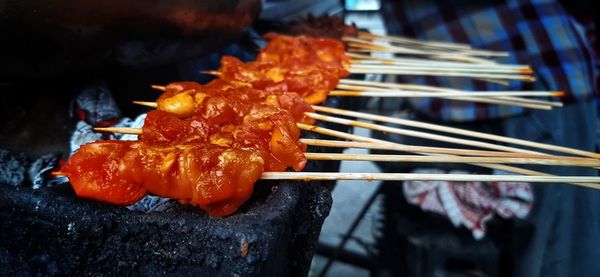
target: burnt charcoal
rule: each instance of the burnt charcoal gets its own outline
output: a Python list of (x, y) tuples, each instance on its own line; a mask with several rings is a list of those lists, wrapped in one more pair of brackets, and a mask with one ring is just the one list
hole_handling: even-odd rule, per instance
[[(0, 186), (0, 253), (0, 275), (26, 274), (57, 275), (85, 275), (110, 274), (144, 275), (257, 276), (271, 275), (275, 276), (306, 275), (322, 223), (329, 212), (331, 201), (329, 190), (316, 184), (302, 184), (298, 182), (262, 182), (257, 185), (257, 193), (247, 205), (247, 210), (225, 218), (210, 217), (197, 208), (177, 204), (165, 211), (145, 213), (82, 199), (76, 198), (68, 185), (59, 185), (41, 190), (26, 188), (17, 190), (8, 186)], [(276, 183), (278, 190), (270, 189)]]
[(157, 196), (147, 195), (139, 201), (132, 205), (127, 208), (133, 211), (144, 212), (158, 212), (165, 211), (171, 209), (175, 205), (175, 201), (168, 198), (164, 198)]
[(0, 149), (0, 184), (3, 184), (15, 186), (19, 186), (23, 184), (25, 180), (25, 175), (27, 163), (26, 158), (22, 155), (15, 155), (10, 152), (6, 150)]
[(121, 118), (121, 113), (116, 102), (112, 96), (105, 82), (100, 80), (95, 80), (80, 91), (79, 95), (75, 98), (75, 108), (80, 119), (93, 126), (108, 126), (113, 124)]
[(32, 161), (23, 153), (16, 154), (4, 149), (0, 149), (0, 185), (22, 186), (29, 185), (36, 189), (41, 187), (43, 185), (51, 185), (61, 181), (59, 180), (55, 180), (50, 174), (51, 170), (57, 167), (59, 159), (59, 156), (54, 154), (46, 154)]
[(52, 170), (58, 167), (59, 156), (52, 154), (46, 154), (37, 159), (32, 162), (27, 171), (29, 180), (31, 184), (34, 189), (38, 189), (45, 184), (51, 185), (54, 182), (49, 180), (54, 179), (50, 174)]

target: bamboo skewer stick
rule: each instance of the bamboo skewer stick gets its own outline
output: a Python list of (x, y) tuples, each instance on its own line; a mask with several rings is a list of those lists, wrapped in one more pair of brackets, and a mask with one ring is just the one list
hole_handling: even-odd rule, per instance
[[(524, 108), (536, 109), (549, 110), (556, 105), (549, 104), (553, 102), (549, 102), (540, 100), (529, 99), (516, 97), (455, 97), (445, 97), (435, 96), (438, 98), (448, 99), (458, 101), (478, 102), (482, 103), (502, 105), (523, 107)], [(369, 88), (378, 91), (387, 92), (391, 89)], [(350, 86), (342, 84), (338, 84), (338, 88), (347, 88)], [(352, 88), (349, 90), (357, 90)], [(511, 100), (508, 98), (515, 98)]]
[(415, 137), (451, 143), (464, 145), (501, 151), (534, 154), (544, 154), (533, 151), (517, 148), (489, 143), (470, 140), (457, 138), (441, 135), (432, 134), (419, 131), (407, 130), (391, 127), (375, 124), (329, 116), (313, 113), (309, 113), (305, 113), (308, 117), (322, 121), (335, 123), (349, 126), (365, 128), (383, 132)]
[[(530, 75), (534, 72), (530, 69), (514, 69), (492, 66), (484, 65), (487, 67), (478, 67), (464, 66), (467, 65), (479, 65), (477, 64), (463, 64), (447, 66), (436, 64), (423, 64), (411, 63), (395, 64), (391, 65), (383, 63), (370, 63), (367, 61), (350, 60), (350, 68), (356, 70), (354, 71), (372, 69), (372, 71), (381, 70), (416, 70), (436, 72), (453, 71), (462, 72), (489, 73), (493, 74), (494, 73), (515, 74)], [(506, 81), (495, 79), (477, 77), (473, 79), (495, 83), (506, 86), (510, 84)], [(377, 74), (376, 72), (371, 74)]]
[(471, 67), (464, 67), (460, 65), (450, 66), (431, 65), (413, 64), (395, 64), (391, 65), (383, 64), (368, 64), (357, 62), (351, 63), (350, 69), (359, 69), (394, 70), (409, 70), (432, 71), (448, 71), (450, 70), (454, 72), (471, 72), (494, 73), (508, 73), (528, 75), (532, 74), (534, 72), (530, 69), (511, 69), (488, 67), (481, 67), (477, 68)]
[(583, 150), (541, 143), (520, 139), (497, 135), (474, 131), (434, 124), (405, 119), (390, 117), (360, 112), (350, 111), (341, 109), (319, 106), (312, 106), (316, 111), (329, 113), (376, 121), (384, 122), (408, 126), (430, 130), (477, 138), (501, 142), (519, 145), (523, 146), (568, 154), (593, 158), (600, 159), (600, 154)]
[(446, 90), (446, 88), (442, 88), (433, 86), (425, 85), (412, 84), (392, 83), (381, 82), (361, 80), (349, 79), (340, 79), (339, 82), (341, 84), (364, 86), (384, 88), (401, 89), (405, 89), (424, 90), (428, 91), (441, 90)]
[[(354, 63), (351, 60), (351, 64), (348, 70), (352, 73), (381, 74), (412, 75), (440, 76), (455, 77), (470, 77), (482, 81), (498, 83), (502, 85), (509, 85), (502, 79), (513, 80), (520, 80), (529, 81), (534, 80), (533, 73), (530, 69), (521, 69), (517, 70), (500, 68), (467, 68), (460, 66), (446, 67), (435, 65), (392, 65), (370, 64)], [(415, 74), (407, 74), (406, 71), (415, 71)]]
[[(508, 106), (512, 106), (531, 109), (548, 110), (552, 109), (551, 105), (540, 104), (534, 103), (529, 103), (525, 101), (515, 101), (511, 102), (503, 99), (499, 99), (502, 97), (492, 97), (488, 98), (480, 97), (437, 97), (439, 98), (462, 101), (475, 102), (491, 104)], [(514, 97), (517, 98), (519, 97)]]
[(446, 88), (427, 85), (417, 84), (394, 83), (373, 81), (362, 80), (350, 79), (340, 79), (338, 84), (352, 85), (362, 87), (373, 87), (383, 89), (409, 89), (429, 91), (438, 91), (455, 90), (457, 89)]
[[(435, 181), (490, 182), (518, 182), (541, 183), (572, 183), (576, 182), (583, 186), (596, 189), (600, 189), (596, 182), (600, 182), (600, 177), (580, 176), (533, 176), (511, 175), (493, 175), (471, 174), (429, 174), (407, 173), (356, 173), (334, 172), (263, 172), (260, 180), (298, 180), (305, 181), (328, 180), (365, 180), (374, 181), (379, 180), (386, 181)], [(51, 173), (54, 176), (66, 176), (66, 174), (59, 171), (55, 171)]]
[[(429, 70), (443, 70), (441, 69), (452, 70), (458, 68), (467, 72), (479, 69), (483, 69), (489, 71), (503, 72), (521, 74), (532, 74), (533, 70), (529, 67), (520, 65), (514, 66), (510, 65), (490, 64), (478, 64), (454, 62), (448, 62), (423, 59), (401, 58), (395, 58), (392, 60), (383, 58), (379, 58), (379, 60), (353, 58), (350, 62), (351, 66), (355, 67), (364, 65), (369, 66), (379, 66), (384, 65), (389, 67), (392, 66), (408, 67), (410, 69), (414, 69), (411, 67), (416, 67)], [(510, 84), (506, 81), (486, 78), (474, 78), (483, 81), (495, 83), (506, 86)], [(347, 53), (347, 56), (357, 56), (368, 57), (370, 56), (352, 53)]]
[[(474, 49), (468, 50), (451, 50), (427, 47), (422, 47), (414, 45), (404, 45), (392, 43), (390, 44), (380, 41), (370, 41), (366, 40), (360, 41), (356, 40), (347, 42), (348, 48), (354, 51), (359, 51), (362, 49), (374, 49), (384, 51), (388, 49), (391, 49), (402, 54), (425, 55), (429, 53), (432, 55), (458, 55), (468, 57), (479, 57), (489, 59), (511, 56), (508, 52), (496, 52), (484, 50), (478, 50)], [(413, 54), (413, 51), (419, 51), (424, 53)]]
[(453, 155), (476, 156), (490, 156), (490, 154), (494, 155), (499, 152), (476, 150), (459, 149), (438, 147), (420, 146), (406, 145), (378, 139), (351, 134), (317, 126), (300, 123), (296, 123), (300, 129), (317, 133), (334, 137), (360, 142), (369, 142), (391, 147), (395, 150), (415, 153), (427, 155)]
[(510, 56), (510, 52), (500, 51), (494, 51), (484, 50), (474, 49), (471, 49), (467, 50), (462, 50), (456, 51), (457, 53), (467, 55), (474, 56), (493, 57), (491, 58), (498, 57), (506, 57)]
[(479, 64), (449, 61), (443, 61), (420, 58), (398, 57), (383, 57), (349, 52), (345, 54), (354, 61), (366, 64), (406, 65), (424, 65), (448, 67), (454, 67), (458, 66), (468, 68), (497, 68), (519, 70), (533, 70), (529, 65), (519, 64)]
[(449, 174), (428, 174), (406, 173), (355, 173), (333, 172), (264, 172), (261, 179), (266, 180), (301, 180), (305, 181), (318, 180), (366, 180), (373, 181), (377, 180), (402, 181), (427, 181), (486, 182), (519, 182), (542, 183), (580, 183), (587, 187), (599, 189), (600, 187), (595, 183), (600, 182), (600, 177), (580, 176), (529, 176), (511, 175)]
[[(396, 147), (393, 145), (378, 143), (354, 141), (331, 140), (321, 139), (313, 139), (301, 138), (300, 142), (309, 146), (329, 147), (338, 148), (350, 148), (373, 149), (397, 151), (403, 151), (404, 149)], [(578, 161), (582, 159), (586, 161), (598, 161), (598, 159), (590, 158), (583, 158), (568, 156), (560, 156), (545, 154), (536, 154), (520, 153), (508, 152), (486, 151), (478, 151), (470, 152), (468, 156), (483, 157), (503, 157), (526, 158), (554, 159), (558, 160), (569, 161), (569, 160)]]
[(433, 60), (429, 58), (419, 57), (396, 56), (386, 55), (387, 56), (379, 55), (371, 55), (363, 53), (359, 53), (347, 52), (345, 55), (350, 58), (350, 63), (359, 65), (382, 66), (430, 66), (470, 68), (474, 69), (479, 68), (483, 69), (490, 68), (529, 72), (533, 72), (532, 68), (526, 64), (515, 64), (493, 63), (468, 63), (459, 61), (443, 60)]
[[(452, 61), (468, 63), (481, 64), (486, 64), (491, 65), (498, 64), (493, 61), (487, 59), (472, 57), (473, 56), (458, 55), (435, 55), (427, 56), (431, 59), (445, 61)], [(408, 54), (404, 52), (406, 51), (393, 50), (382, 48), (373, 48), (365, 47), (362, 45), (357, 45), (350, 43), (347, 53), (361, 54), (362, 53), (380, 53), (403, 54)]]
[(534, 72), (530, 69), (521, 69), (507, 68), (496, 66), (491, 66), (487, 65), (481, 66), (478, 64), (464, 64), (453, 65), (418, 63), (401, 63), (395, 64), (375, 63), (367, 61), (351, 59), (349, 67), (350, 69), (354, 68), (355, 69), (361, 68), (362, 69), (395, 70), (410, 70), (433, 71), (450, 71), (473, 72), (498, 73), (513, 74), (532, 75)]
[[(477, 62), (484, 61), (488, 62), (490, 61), (479, 57), (489, 57), (488, 53), (481, 53), (484, 51), (458, 51), (436, 50), (431, 50), (415, 49), (403, 46), (393, 45), (389, 45), (362, 39), (350, 37), (343, 37), (342, 41), (346, 43), (349, 48), (355, 48), (372, 50), (411, 55), (419, 55), (435, 57), (439, 57), (445, 59), (449, 59), (454, 58), (458, 60), (470, 62)], [(501, 54), (501, 56), (506, 56), (505, 54)], [(494, 56), (498, 54), (490, 54)]]
[(144, 101), (132, 101), (132, 103), (139, 105), (145, 106), (153, 108), (158, 108), (158, 104), (156, 102)]
[(166, 87), (165, 86), (155, 85), (151, 85), (151, 89), (152, 88), (156, 90), (166, 91)]
[(431, 56), (440, 55), (460, 55), (466, 57), (481, 57), (488, 58), (489, 56), (482, 54), (481, 51), (466, 50), (451, 50), (435, 48), (423, 48), (417, 49), (412, 46), (393, 44), (389, 44), (384, 42), (369, 40), (353, 37), (344, 36), (341, 40), (350, 48), (359, 48), (379, 50), (385, 50), (394, 51), (402, 54)]
[[(436, 87), (433, 86), (410, 84), (390, 83), (345, 79), (340, 79), (340, 82), (337, 88), (355, 90), (363, 90), (388, 91), (392, 89), (398, 89), (403, 90), (403, 89), (423, 91), (455, 92), (464, 92), (464, 91), (455, 89)], [(515, 101), (523, 103), (547, 105), (552, 106), (561, 107), (563, 103), (557, 102), (529, 99), (514, 97), (502, 96), (504, 97), (494, 97), (494, 99), (502, 100), (506, 100), (506, 103), (514, 103)], [(472, 97), (469, 101), (474, 101)]]
[(564, 96), (564, 92), (558, 91), (483, 91), (461, 92), (433, 92), (411, 91), (401, 90), (403, 91), (390, 91), (386, 92), (376, 91), (360, 91), (338, 90), (334, 90), (329, 93), (330, 96), (352, 96), (375, 97), (435, 97), (485, 97), (508, 96), (535, 96), (558, 97)]
[(576, 161), (572, 160), (566, 160), (554, 159), (550, 157), (542, 158), (524, 158), (502, 157), (482, 157), (460, 156), (438, 156), (406, 155), (366, 154), (351, 154), (329, 153), (312, 153), (308, 152), (304, 154), (307, 159), (312, 160), (334, 160), (357, 161), (401, 162), (430, 163), (487, 163), (496, 164), (530, 164), (541, 165), (564, 166), (591, 167), (600, 166), (600, 160), (592, 159), (580, 158)]
[(463, 44), (448, 43), (442, 42), (430, 42), (406, 38), (402, 38), (362, 33), (359, 33), (358, 38), (364, 40), (372, 42), (375, 40), (379, 41), (384, 40), (393, 45), (398, 45), (413, 48), (417, 48), (442, 51), (454, 51), (460, 53), (470, 53), (476, 55), (491, 57), (504, 57), (509, 56), (509, 52), (503, 51), (473, 49), (471, 46)]
[(457, 72), (449, 70), (443, 71), (426, 71), (422, 70), (400, 69), (381, 69), (361, 68), (357, 68), (351, 67), (349, 70), (350, 73), (359, 74), (381, 74), (404, 75), (444, 76), (449, 77), (464, 77), (484, 79), (497, 79), (510, 80), (531, 81), (529, 82), (536, 81), (534, 77), (525, 75), (507, 74), (493, 74), (479, 73)]
[(504, 86), (508, 86), (510, 85), (510, 81), (504, 80), (495, 79), (483, 78), (473, 78), (476, 80), (482, 81), (490, 83), (498, 84)]
[(513, 147), (505, 146), (484, 142), (463, 139), (440, 135), (433, 134), (417, 131), (407, 130), (363, 122), (350, 120), (313, 113), (305, 113), (307, 116), (318, 120), (330, 122), (351, 126), (366, 128), (379, 131), (421, 138), (471, 146), (496, 150), (519, 153), (540, 154), (545, 154), (545, 153)]
[(107, 132), (125, 134), (136, 135), (140, 135), (143, 133), (143, 129), (139, 128), (119, 127), (96, 127), (92, 130), (99, 132)]
[[(348, 79), (340, 79), (340, 82), (338, 86), (340, 88), (355, 90), (367, 90), (371, 89), (379, 91), (387, 91), (395, 89), (403, 90), (403, 89), (423, 91), (455, 92), (465, 92), (462, 90), (447, 88), (424, 85), (410, 84), (392, 83), (388, 83), (369, 81), (356, 80)], [(508, 97), (493, 97), (500, 100), (515, 101), (523, 101), (540, 104), (561, 107), (563, 104), (560, 102), (537, 100), (514, 97)]]
[[(325, 135), (362, 142), (372, 142), (395, 146), (399, 148), (406, 148), (406, 145), (404, 145), (388, 141), (365, 137), (356, 135), (333, 130), (326, 128), (301, 123), (297, 123), (298, 127), (303, 130), (319, 133)], [(533, 170), (525, 169), (517, 167), (498, 164), (485, 164), (475, 163), (472, 165), (508, 172), (525, 175), (536, 176), (555, 176), (555, 175)], [(572, 182), (571, 184), (579, 186), (600, 189), (600, 184), (592, 184), (576, 182)], [(416, 151), (405, 150), (405, 151), (419, 154), (423, 154)], [(435, 154), (428, 153), (424, 155), (437, 155)]]
[(503, 64), (478, 64), (455, 62), (440, 61), (423, 59), (403, 58), (382, 58), (374, 59), (356, 58), (359, 56), (366, 56), (361, 54), (355, 54), (349, 53), (349, 56), (354, 57), (349, 62), (351, 67), (359, 66), (366, 67), (398, 68), (409, 67), (420, 67), (428, 69), (432, 68), (435, 69), (448, 69), (475, 70), (479, 69), (505, 72), (510, 72), (522, 74), (533, 74), (534, 72), (532, 69), (526, 66), (518, 65), (516, 66), (512, 65), (508, 66)]
[[(467, 92), (463, 90), (425, 86), (420, 87), (419, 85), (409, 85), (405, 88), (390, 88), (373, 86), (348, 84), (345, 82), (340, 82), (337, 86), (337, 88), (341, 89), (359, 91), (368, 91), (391, 92), (405, 91), (405, 89), (409, 89), (421, 92)], [(524, 98), (508, 96), (499, 96), (495, 97), (486, 98), (488, 99), (492, 98), (500, 103), (510, 104), (514, 104), (515, 101), (520, 103), (537, 105), (541, 105), (555, 107), (559, 107), (563, 106), (561, 102), (557, 102), (541, 100)], [(478, 100), (474, 97), (469, 97), (464, 100), (471, 101)], [(555, 92), (561, 92), (560, 90)], [(402, 84), (396, 84), (399, 85), (404, 85)], [(456, 97), (452, 99), (456, 99)]]
[(425, 41), (409, 38), (397, 36), (379, 35), (366, 32), (359, 32), (358, 36), (359, 38), (374, 39), (384, 39), (393, 42), (414, 44), (427, 46), (440, 48), (461, 50), (465, 50), (472, 49), (471, 45), (466, 44), (454, 43), (443, 42), (433, 41)]
[(504, 96), (506, 97), (495, 97), (495, 99), (508, 101), (510, 104), (510, 102), (514, 103), (517, 102), (527, 104), (539, 105), (543, 105), (553, 107), (562, 107), (563, 103), (562, 102), (533, 99), (516, 97)]
[(203, 71), (199, 71), (199, 73), (210, 75), (218, 77), (221, 76), (221, 72), (217, 70), (207, 70)]

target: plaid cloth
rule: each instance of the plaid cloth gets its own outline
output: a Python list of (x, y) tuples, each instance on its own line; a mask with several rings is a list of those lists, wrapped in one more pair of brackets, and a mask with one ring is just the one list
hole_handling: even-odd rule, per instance
[[(590, 100), (596, 94), (595, 87), (596, 70), (592, 51), (583, 29), (563, 8), (560, 4), (551, 0), (520, 0), (498, 1), (425, 1), (409, 0), (384, 2), (383, 13), (389, 33), (419, 38), (425, 40), (451, 41), (469, 44), (476, 48), (511, 52), (511, 56), (498, 61), (506, 63), (530, 64), (536, 72), (537, 82), (511, 82), (510, 87), (461, 78), (427, 77), (399, 77), (397, 81), (429, 84), (471, 90), (560, 90), (566, 93), (565, 102)], [(523, 112), (523, 108), (437, 99), (415, 99), (410, 101), (415, 109), (435, 118), (446, 120), (463, 121), (506, 117)]]

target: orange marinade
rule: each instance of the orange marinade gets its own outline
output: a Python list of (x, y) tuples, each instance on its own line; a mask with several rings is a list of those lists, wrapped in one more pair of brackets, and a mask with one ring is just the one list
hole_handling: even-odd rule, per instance
[(304, 112), (314, 112), (310, 105), (324, 102), (328, 93), (336, 86), (340, 78), (348, 75), (348, 61), (341, 42), (329, 39), (317, 39), (270, 34), (265, 37), (270, 41), (255, 62), (244, 63), (233, 57), (223, 57), (220, 78), (206, 85), (190, 82), (170, 83), (157, 101), (157, 110), (148, 113), (139, 141), (100, 141), (82, 146), (61, 168), (61, 172), (67, 176), (78, 196), (119, 205), (133, 204), (148, 193), (175, 199), (182, 203), (196, 205), (214, 216), (226, 216), (232, 214), (251, 196), (255, 183), (265, 171), (302, 170), (306, 163), (305, 146), (299, 142), (300, 131), (296, 125), (297, 121), (310, 124), (315, 121), (305, 116)]
[[(305, 165), (307, 160), (304, 156), (305, 146), (299, 142), (300, 133), (291, 114), (280, 107), (278, 100), (272, 103), (254, 89), (246, 87), (232, 88), (221, 94), (203, 88), (205, 95), (201, 104), (195, 107), (191, 117), (180, 118), (170, 113), (159, 110), (148, 112), (140, 140), (135, 142), (113, 141), (96, 142), (82, 146), (60, 170), (70, 179), (76, 192), (79, 196), (115, 204), (130, 204), (136, 202), (147, 193), (177, 199), (182, 203), (200, 206), (213, 216), (225, 216), (234, 212), (251, 196), (254, 184), (265, 171), (282, 171), (289, 167), (300, 171)], [(198, 86), (192, 83), (170, 84), (167, 97), (172, 97)]]

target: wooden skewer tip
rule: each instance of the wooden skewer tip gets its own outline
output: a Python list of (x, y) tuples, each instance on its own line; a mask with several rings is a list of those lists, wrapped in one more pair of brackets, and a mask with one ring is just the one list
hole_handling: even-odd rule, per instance
[(132, 101), (133, 104), (135, 104), (149, 107), (153, 108), (157, 108), (158, 106), (159, 105), (155, 102), (145, 101)]
[(143, 131), (141, 128), (132, 128), (114, 127), (96, 127), (92, 130), (99, 132), (108, 132), (117, 133), (128, 134), (141, 135)]
[(204, 74), (206, 74), (216, 76), (221, 76), (221, 72), (214, 70), (202, 70), (204, 71), (199, 71), (199, 73)]
[(151, 88), (157, 90), (166, 91), (166, 87), (165, 86), (155, 85), (151, 85)]
[(528, 69), (522, 69), (518, 72), (521, 74), (528, 75), (534, 74), (534, 71), (530, 68), (526, 68)]

